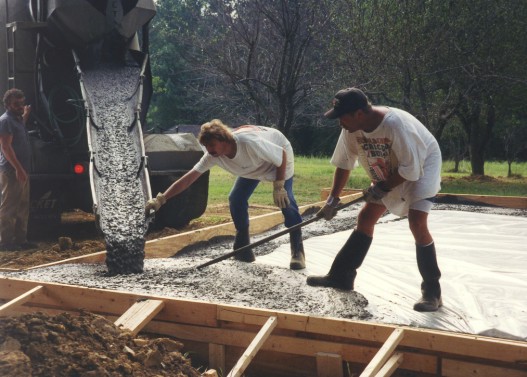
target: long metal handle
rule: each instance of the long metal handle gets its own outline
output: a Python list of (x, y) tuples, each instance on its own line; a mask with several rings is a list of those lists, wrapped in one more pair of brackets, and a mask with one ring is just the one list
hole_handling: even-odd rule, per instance
[[(197, 269), (201, 269), (229, 258), (246, 250), (260, 245), (305, 226), (319, 220), (323, 218), (323, 217), (314, 216), (313, 218), (304, 221), (291, 227), (285, 229), (274, 234), (257, 241), (251, 244), (244, 246), (233, 251), (211, 260), (196, 267)], [(361, 196), (347, 203), (337, 207), (337, 211), (346, 208), (363, 200), (363, 194)]]

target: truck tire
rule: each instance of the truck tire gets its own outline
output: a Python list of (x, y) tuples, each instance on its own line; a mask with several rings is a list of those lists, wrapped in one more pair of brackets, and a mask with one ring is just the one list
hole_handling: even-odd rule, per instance
[[(165, 227), (169, 227), (178, 229), (187, 226), (190, 221), (201, 216), (205, 211), (207, 205), (208, 195), (209, 171), (199, 177), (189, 188), (177, 196), (172, 198), (156, 213), (154, 221), (152, 225), (153, 229), (161, 229)], [(163, 192), (174, 182), (180, 177), (178, 176), (168, 175), (150, 177), (150, 181), (152, 189), (152, 195), (155, 196), (159, 192)]]

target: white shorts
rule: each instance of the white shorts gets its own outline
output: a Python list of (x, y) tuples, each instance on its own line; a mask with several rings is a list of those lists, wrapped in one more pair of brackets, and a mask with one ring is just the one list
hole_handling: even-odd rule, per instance
[(413, 203), (410, 205), (409, 209), (413, 210), (417, 210), (422, 212), (429, 213), (433, 206), (435, 201), (435, 198), (426, 198), (428, 199), (423, 199)]

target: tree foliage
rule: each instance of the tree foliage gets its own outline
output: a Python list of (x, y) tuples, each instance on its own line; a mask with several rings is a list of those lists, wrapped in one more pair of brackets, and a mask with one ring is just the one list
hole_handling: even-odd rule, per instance
[(219, 118), (234, 126), (246, 123), (264, 124), (278, 128), (291, 139), (298, 154), (330, 154), (340, 129), (321, 117), (336, 91), (347, 86), (358, 86), (367, 92), (374, 103), (402, 108), (417, 116), (435, 135), (447, 153), (453, 152), (451, 137), (458, 137), (456, 151), (468, 149), (474, 174), (484, 174), (484, 159), (498, 155), (495, 149), (504, 148), (505, 140), (496, 134), (503, 124), (518, 124), (518, 128), (527, 128), (527, 116), (524, 103), (527, 96), (527, 44), (523, 41), (527, 16), (527, 3), (523, 0), (401, 0), (158, 0), (158, 13), (153, 23), (151, 52), (155, 79), (155, 90), (151, 122), (163, 128), (179, 123), (202, 123), (212, 118)]

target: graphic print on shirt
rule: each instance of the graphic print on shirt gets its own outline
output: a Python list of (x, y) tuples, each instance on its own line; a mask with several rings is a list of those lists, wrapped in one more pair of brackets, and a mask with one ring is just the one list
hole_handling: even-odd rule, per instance
[(357, 137), (357, 142), (359, 146), (359, 159), (361, 164), (366, 170), (371, 179), (375, 182), (384, 181), (390, 176), (393, 169), (394, 157), (392, 151), (392, 141), (388, 138), (371, 138), (364, 136)]

